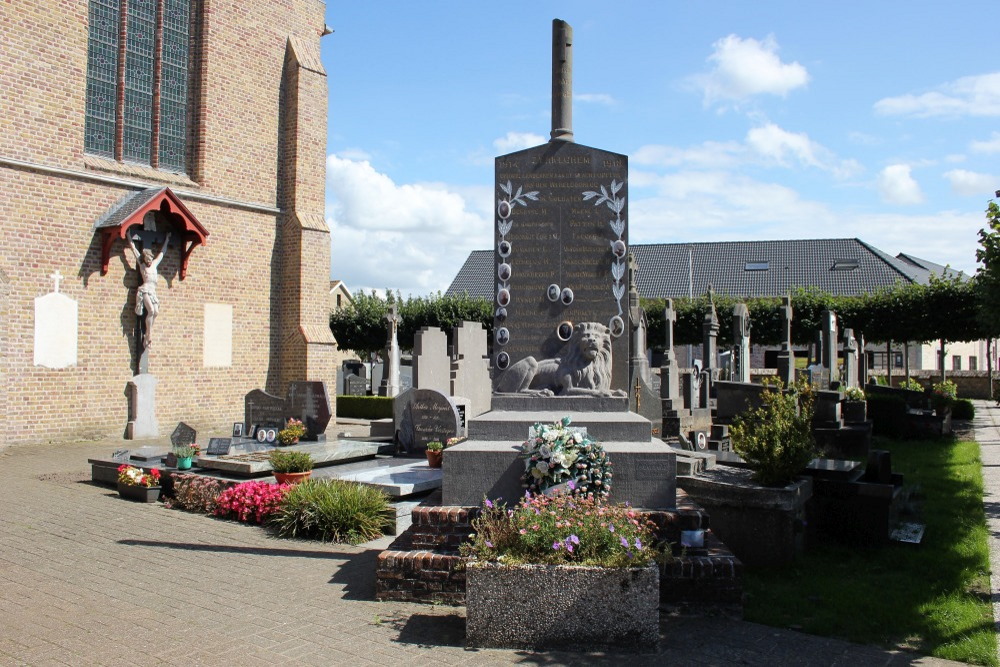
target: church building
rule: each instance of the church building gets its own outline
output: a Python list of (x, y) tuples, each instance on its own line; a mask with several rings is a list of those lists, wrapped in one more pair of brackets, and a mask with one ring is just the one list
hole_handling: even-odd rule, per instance
[[(324, 219), (328, 81), (319, 56), (326, 5), (316, 0), (15, 0), (0, 4), (0, 24), (5, 26), (0, 58), (0, 432), (7, 443), (62, 441), (94, 437), (167, 435), (180, 420), (198, 428), (218, 428), (243, 420), (244, 394), (258, 388), (283, 397), (291, 381), (323, 381), (336, 388), (333, 338), (329, 328), (330, 234)], [(144, 427), (133, 430), (137, 410), (147, 410)]]

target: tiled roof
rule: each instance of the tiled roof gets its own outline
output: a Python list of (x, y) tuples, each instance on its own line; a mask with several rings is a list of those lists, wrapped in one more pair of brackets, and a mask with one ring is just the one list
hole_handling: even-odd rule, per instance
[[(710, 283), (717, 293), (745, 297), (779, 296), (796, 287), (811, 287), (836, 295), (854, 295), (890, 287), (899, 282), (927, 283), (930, 273), (939, 273), (944, 267), (906, 256), (906, 259), (894, 257), (857, 239), (814, 239), (806, 240), (748, 241), (632, 245), (631, 250), (638, 264), (637, 286), (640, 296), (647, 298), (681, 297), (705, 294)], [(493, 250), (473, 251), (448, 289), (447, 295), (468, 292), (469, 296), (492, 298), (494, 289)]]
[(94, 229), (118, 227), (133, 214), (162, 193), (165, 188), (150, 188), (125, 194), (121, 199), (99, 218), (95, 221)]

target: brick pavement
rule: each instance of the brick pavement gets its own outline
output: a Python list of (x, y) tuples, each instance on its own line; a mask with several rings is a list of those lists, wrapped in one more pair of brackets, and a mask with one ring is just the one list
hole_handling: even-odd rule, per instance
[(720, 618), (663, 617), (659, 655), (576, 654), (464, 649), (464, 608), (373, 602), (376, 544), (355, 547), (270, 538), (261, 530), (231, 522), (120, 500), (114, 490), (90, 484), (87, 457), (107, 454), (122, 443), (105, 441), (64, 445), (27, 445), (0, 450), (0, 661), (0, 665), (254, 665), (258, 664), (363, 665), (628, 664), (633, 665), (933, 665), (956, 664), (909, 654), (895, 654), (836, 640)]

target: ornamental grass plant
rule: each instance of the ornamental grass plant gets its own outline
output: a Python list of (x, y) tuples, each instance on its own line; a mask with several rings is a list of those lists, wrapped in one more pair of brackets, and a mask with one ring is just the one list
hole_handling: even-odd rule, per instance
[(282, 537), (319, 539), (325, 542), (343, 542), (355, 544), (376, 539), (392, 527), (395, 519), (395, 511), (382, 491), (373, 487), (340, 480), (325, 479), (321, 480), (307, 480), (289, 489), (277, 510), (268, 520), (269, 527)]
[(270, 451), (268, 455), (270, 464), (274, 472), (279, 473), (295, 473), (311, 471), (313, 467), (314, 463), (309, 453), (300, 451), (275, 449)]
[(618, 568), (644, 566), (664, 552), (655, 541), (653, 528), (636, 510), (627, 505), (610, 504), (595, 496), (573, 496), (571, 482), (569, 492), (557, 492), (552, 495), (534, 495), (527, 493), (512, 510), (504, 504), (485, 500), (480, 515), (471, 523), (475, 531), (460, 549), (462, 555), (480, 561), (491, 561), (503, 564), (561, 564), (584, 565)]
[(762, 405), (749, 409), (738, 417), (729, 429), (734, 449), (749, 465), (754, 472), (755, 481), (764, 486), (784, 486), (793, 480), (815, 456), (815, 443), (812, 433), (814, 394), (810, 385), (802, 383), (784, 392), (781, 383), (777, 381), (762, 392)]

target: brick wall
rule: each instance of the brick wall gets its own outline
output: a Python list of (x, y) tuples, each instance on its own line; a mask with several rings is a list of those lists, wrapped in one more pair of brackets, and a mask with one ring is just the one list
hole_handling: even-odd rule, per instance
[[(0, 426), (13, 443), (122, 435), (127, 419), (126, 385), (133, 373), (134, 298), (137, 281), (133, 257), (122, 240), (113, 245), (108, 274), (100, 276), (100, 245), (93, 222), (125, 195), (143, 187), (169, 185), (210, 233), (207, 244), (193, 250), (185, 280), (179, 280), (179, 255), (168, 251), (160, 267), (160, 314), (156, 321), (149, 371), (158, 378), (157, 417), (164, 435), (181, 419), (199, 428), (223, 426), (242, 419), (244, 393), (258, 387), (282, 394), (286, 382), (296, 379), (326, 380), (332, 396), (336, 391), (333, 346), (328, 327), (329, 235), (323, 220), (326, 125), (326, 77), (318, 63), (319, 33), (324, 24), (324, 5), (318, 0), (199, 0), (201, 42), (192, 57), (193, 156), (186, 176), (102, 159), (83, 153), (88, 27), (88, 0), (20, 0), (0, 4), (5, 43), (0, 55), (0, 296)], [(53, 290), (50, 274), (58, 270), (64, 277), (60, 290), (79, 302), (78, 364), (57, 370), (33, 366), (33, 300)], [(230, 304), (233, 308), (232, 367), (203, 367), (204, 304)], [(281, 107), (281, 90), (291, 76), (302, 80), (292, 121)], [(291, 35), (312, 58), (308, 72), (286, 58)], [(68, 171), (61, 175), (10, 163), (14, 160)], [(299, 340), (291, 355), (278, 357), (284, 343)], [(219, 203), (194, 198), (186, 192), (227, 199)], [(290, 153), (278, 147), (289, 142), (299, 147)], [(279, 181), (289, 199), (279, 204)], [(292, 219), (311, 221), (305, 230)], [(294, 265), (294, 280), (284, 271)]]

